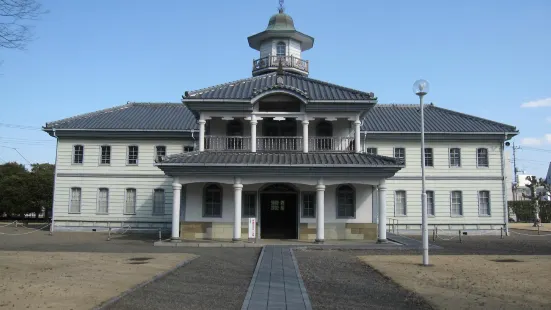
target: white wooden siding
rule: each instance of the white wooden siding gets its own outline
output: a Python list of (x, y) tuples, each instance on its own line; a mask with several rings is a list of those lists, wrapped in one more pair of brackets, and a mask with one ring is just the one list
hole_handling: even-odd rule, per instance
[(260, 47), (260, 58), (268, 57), (270, 55), (275, 55), (274, 45), (273, 41), (269, 40), (262, 43)]
[(301, 46), (300, 42), (293, 39), (289, 39), (288, 44), (288, 55), (293, 56), (299, 58), (301, 58)]

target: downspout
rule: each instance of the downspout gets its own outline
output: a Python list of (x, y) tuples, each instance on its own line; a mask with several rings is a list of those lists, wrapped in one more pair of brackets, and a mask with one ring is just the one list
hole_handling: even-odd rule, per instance
[(59, 138), (57, 137), (55, 128), (52, 128), (53, 132), (53, 135), (56, 139), (56, 155), (55, 159), (54, 178), (54, 184), (52, 200), (51, 219), (50, 234), (53, 234), (54, 230), (54, 225), (55, 227), (54, 220), (55, 213), (54, 210), (55, 206), (56, 188), (57, 177), (58, 163), (58, 152)]
[(505, 151), (504, 153), (505, 142), (507, 139), (507, 135), (505, 132), (504, 140), (501, 144), (500, 150), (501, 152), (501, 167), (502, 185), (503, 207), (505, 226), (505, 235), (508, 236), (509, 234), (509, 227), (508, 222), (509, 218), (508, 205), (506, 188), (505, 167)]

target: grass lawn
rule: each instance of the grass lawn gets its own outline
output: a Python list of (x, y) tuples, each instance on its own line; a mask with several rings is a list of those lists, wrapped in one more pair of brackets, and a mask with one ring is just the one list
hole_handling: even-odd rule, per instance
[[(439, 309), (551, 309), (551, 256), (539, 256), (517, 255), (513, 256), (495, 255), (434, 255), (430, 257), (432, 266), (428, 267), (420, 266), (422, 255), (389, 255), (373, 256), (358, 257), (364, 262), (407, 289), (418, 293)], [(517, 260), (521, 262), (507, 262), (507, 260)], [(502, 259), (506, 262), (495, 262)]]
[(175, 253), (168, 254), (150, 253), (145, 254), (135, 253), (98, 253), (66, 252), (46, 252), (0, 251), (0, 309), (90, 309), (134, 286), (147, 280), (160, 273), (170, 269), (182, 262), (197, 257), (191, 254)]

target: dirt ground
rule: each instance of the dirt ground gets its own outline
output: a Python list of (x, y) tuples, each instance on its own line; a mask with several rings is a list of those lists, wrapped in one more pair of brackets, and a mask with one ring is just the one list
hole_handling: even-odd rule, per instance
[[(374, 256), (359, 256), (361, 260), (407, 289), (418, 293), (439, 309), (551, 309), (551, 286), (549, 281), (551, 274), (551, 257), (547, 256), (519, 255), (431, 255), (431, 267), (421, 267), (421, 255), (394, 256), (382, 255)], [(517, 260), (521, 262), (507, 262), (507, 260)], [(494, 260), (506, 260), (498, 263)]]
[[(514, 229), (528, 230), (537, 231), (538, 227), (534, 227), (532, 223), (509, 223), (509, 228)], [(544, 223), (538, 228), (542, 232), (551, 232), (551, 223)]]
[(0, 309), (90, 309), (130, 288), (151, 278), (187, 260), (194, 259), (196, 255), (181, 253), (101, 253), (79, 252), (42, 252), (0, 251)]

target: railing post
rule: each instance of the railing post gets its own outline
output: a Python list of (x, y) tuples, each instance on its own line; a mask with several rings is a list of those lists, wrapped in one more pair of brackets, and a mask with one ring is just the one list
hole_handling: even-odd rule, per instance
[(308, 131), (309, 127), (309, 121), (306, 119), (305, 118), (302, 122), (303, 126), (303, 151), (304, 153), (308, 153), (308, 143), (309, 135)]

